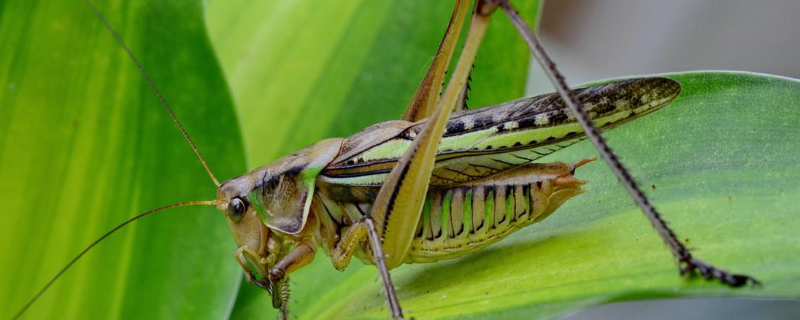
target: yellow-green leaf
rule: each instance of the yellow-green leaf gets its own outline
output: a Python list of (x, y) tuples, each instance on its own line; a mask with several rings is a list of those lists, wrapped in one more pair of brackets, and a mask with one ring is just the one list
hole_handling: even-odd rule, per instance
[[(758, 74), (705, 72), (666, 75), (681, 82), (683, 90), (679, 98), (659, 112), (605, 133), (611, 145), (679, 236), (699, 258), (734, 272), (750, 274), (764, 283), (761, 287), (732, 288), (700, 278), (679, 278), (675, 261), (639, 210), (602, 161), (580, 168), (575, 175), (591, 182), (584, 187), (589, 192), (574, 198), (543, 222), (524, 229), (483, 251), (450, 261), (403, 266), (392, 272), (406, 314), (421, 319), (553, 319), (599, 303), (664, 297), (725, 296), (800, 298), (800, 239), (795, 234), (800, 228), (798, 213), (800, 185), (800, 126), (800, 81)], [(374, 269), (362, 269), (334, 290), (315, 301), (316, 319), (352, 318), (361, 319), (385, 319), (386, 312)], [(573, 161), (598, 155), (586, 140), (541, 160), (546, 161)]]
[[(0, 2), (0, 182), (0, 200), (3, 210), (0, 220), (0, 318), (10, 319), (42, 286), (87, 245), (121, 222), (141, 212), (172, 203), (191, 200), (212, 200), (216, 195), (214, 185), (130, 59), (89, 7), (83, 1), (9, 1)], [(227, 316), (241, 276), (230, 254), (234, 246), (222, 214), (212, 208), (192, 207), (161, 212), (125, 227), (84, 256), (32, 306), (21, 319), (219, 319)], [(98, 1), (97, 6), (143, 64), (220, 178), (229, 177), (244, 170), (242, 144), (231, 100), (206, 37), (201, 4), (170, 1)]]

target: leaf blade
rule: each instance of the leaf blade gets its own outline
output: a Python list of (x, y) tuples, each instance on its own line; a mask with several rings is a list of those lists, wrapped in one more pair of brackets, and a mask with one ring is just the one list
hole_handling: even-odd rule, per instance
[[(791, 195), (798, 189), (796, 177), (797, 166), (789, 160), (797, 157), (798, 129), (793, 124), (800, 120), (795, 101), (800, 97), (800, 84), (797, 80), (742, 73), (708, 73), (667, 74), (681, 82), (685, 89), (680, 97), (664, 110), (606, 133), (610, 143), (643, 186), (651, 186), (648, 193), (673, 228), (686, 239), (699, 257), (731, 271), (748, 273), (763, 281), (764, 287), (733, 289), (697, 278), (686, 280), (679, 277), (673, 259), (647, 222), (605, 166), (594, 163), (581, 168), (576, 176), (592, 181), (585, 187), (589, 192), (567, 203), (551, 217), (541, 223), (524, 229), (480, 252), (457, 259), (428, 265), (411, 265), (398, 268), (393, 274), (401, 300), (411, 316), (433, 319), (477, 318), (512, 319), (522, 317), (540, 319), (558, 318), (578, 309), (606, 302), (662, 297), (709, 296), (733, 296), (799, 298), (796, 290), (799, 280), (793, 266), (800, 262), (800, 242), (791, 234), (800, 224), (792, 215), (798, 201)], [(376, 319), (385, 317), (377, 286), (366, 281), (353, 281), (348, 287), (361, 288), (344, 297), (326, 297), (322, 300), (332, 304), (326, 318), (349, 317)], [(588, 143), (583, 142), (548, 157), (544, 161), (572, 161), (593, 156), (595, 152)], [(729, 119), (726, 126), (713, 126), (718, 119)], [(760, 151), (753, 153), (740, 152), (750, 146)], [(780, 119), (776, 125), (766, 119)], [(710, 152), (698, 156), (700, 150)], [(729, 215), (737, 219), (723, 219)]]
[[(3, 3), (1, 33), (4, 48), (16, 48), (0, 55), (0, 64), (7, 66), (0, 80), (0, 151), (0, 177), (4, 182), (2, 202), (9, 213), (1, 217), (3, 246), (0, 255), (4, 262), (2, 283), (10, 285), (0, 296), (4, 316), (12, 316), (35, 292), (84, 247), (117, 224), (138, 213), (173, 202), (214, 198), (214, 188), (197, 160), (128, 57), (86, 5), (80, 3), (11, 1)], [(219, 318), (228, 313), (228, 304), (240, 281), (229, 258), (232, 243), (224, 222), (212, 208), (181, 209), (133, 223), (101, 244), (65, 274), (22, 318), (37, 318)], [(121, 4), (97, 3), (98, 8), (127, 43), (164, 94), (218, 175), (227, 176), (244, 168), (242, 159), (235, 155), (241, 144), (231, 102), (209, 45), (202, 32), (203, 24), (200, 5), (171, 2), (147, 3), (139, 1)], [(199, 129), (205, 127), (221, 127), (214, 134)]]

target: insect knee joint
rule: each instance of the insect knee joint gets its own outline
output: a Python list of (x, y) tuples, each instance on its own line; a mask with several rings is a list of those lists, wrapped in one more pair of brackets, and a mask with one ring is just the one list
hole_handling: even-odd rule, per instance
[(475, 10), (478, 15), (485, 16), (490, 16), (500, 4), (501, 0), (482, 0), (478, 2), (476, 10)]
[(277, 268), (272, 268), (274, 269), (271, 269), (268, 276), (271, 283), (276, 283), (282, 280), (284, 280), (283, 279), (285, 275), (285, 271), (281, 269)]

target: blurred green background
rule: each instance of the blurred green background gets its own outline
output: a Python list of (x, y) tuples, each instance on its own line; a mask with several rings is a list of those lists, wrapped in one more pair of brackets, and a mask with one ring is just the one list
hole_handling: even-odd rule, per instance
[[(765, 282), (764, 288), (732, 290), (713, 283), (678, 278), (669, 253), (600, 162), (587, 166), (580, 177), (592, 180), (588, 194), (568, 203), (552, 218), (480, 253), (438, 264), (403, 266), (394, 272), (404, 308), (417, 318), (552, 318), (605, 301), (696, 295), (734, 295), (797, 298), (800, 243), (792, 232), (799, 224), (796, 214), (798, 128), (798, 82), (759, 75), (706, 73), (674, 75), (685, 85), (681, 98), (665, 110), (609, 133), (608, 138), (644, 185), (659, 186), (648, 193), (702, 257), (738, 272), (750, 272)], [(146, 68), (220, 179), (230, 178), (322, 138), (348, 135), (375, 122), (398, 118), (430, 61), (449, 18), (452, 2), (399, 1), (323, 1), (99, 2), (95, 4)], [(0, 1), (0, 183), (4, 214), (0, 216), (0, 311), (0, 317), (10, 317), (86, 244), (125, 219), (148, 209), (175, 202), (214, 198), (214, 186), (130, 60), (89, 8), (79, 1), (36, 2)], [(98, 247), (59, 280), (25, 315), (26, 319), (187, 318), (275, 318), (265, 295), (252, 286), (240, 285), (241, 275), (231, 253), (235, 249), (221, 215), (211, 208), (181, 208), (133, 223)], [(336, 272), (322, 254), (312, 265), (292, 275), (292, 312), (300, 318), (386, 318), (374, 269), (355, 262), (345, 273)], [(476, 63), (470, 97), (472, 108), (523, 97), (529, 54), (502, 15), (497, 15)], [(549, 159), (569, 161), (595, 155), (588, 143), (582, 143)], [(515, 1), (531, 23), (538, 13), (536, 1)]]

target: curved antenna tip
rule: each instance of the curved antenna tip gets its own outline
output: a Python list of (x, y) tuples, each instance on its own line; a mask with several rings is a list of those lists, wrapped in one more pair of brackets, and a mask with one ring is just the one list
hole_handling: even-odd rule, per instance
[(38, 300), (45, 291), (49, 289), (54, 282), (58, 279), (71, 267), (91, 249), (117, 231), (128, 224), (136, 220), (157, 212), (173, 208), (187, 206), (215, 206), (218, 202), (216, 199), (211, 201), (192, 201), (168, 205), (142, 213), (131, 218), (116, 226), (93, 242), (83, 250), (64, 267), (30, 300), (11, 318), (14, 320), (20, 318), (30, 307), (34, 302)]

